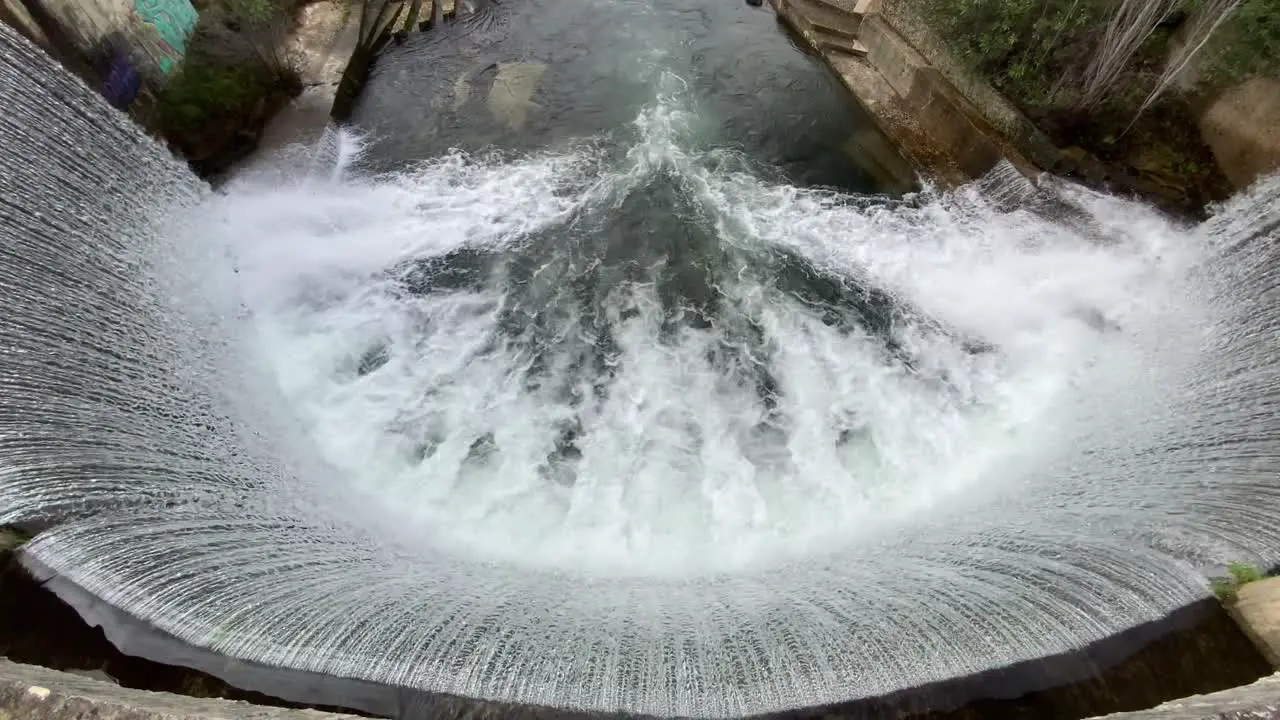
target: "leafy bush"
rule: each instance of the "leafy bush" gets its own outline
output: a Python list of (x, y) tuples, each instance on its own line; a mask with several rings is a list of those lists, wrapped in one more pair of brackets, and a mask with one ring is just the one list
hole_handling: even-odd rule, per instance
[(1266, 576), (1255, 566), (1239, 562), (1229, 564), (1227, 568), (1228, 576), (1212, 579), (1211, 587), (1216, 597), (1225, 604), (1233, 603), (1237, 600), (1239, 587), (1262, 579)]
[[(957, 54), (1015, 102), (1027, 109), (1071, 103), (1075, 89), (1074, 85), (1095, 53), (1116, 6), (1112, 0), (914, 0), (915, 4), (941, 37), (955, 38)], [(1229, 86), (1254, 75), (1280, 75), (1280, 3), (1275, 0), (1244, 0), (1217, 30), (1204, 52), (1201, 80), (1210, 90)], [(1125, 80), (1116, 86), (1120, 96), (1111, 102), (1125, 105), (1143, 97), (1160, 71), (1180, 23), (1202, 6), (1205, 0), (1185, 0), (1181, 8), (1149, 37), (1127, 67)]]
[(1280, 76), (1280, 3), (1273, 0), (1245, 0), (1217, 32), (1219, 40), (1208, 50), (1204, 65), (1204, 81), (1216, 87), (1231, 86), (1254, 75)]
[(271, 112), (302, 90), (299, 64), (286, 48), (294, 19), (292, 15), (297, 0), (216, 0), (202, 8), (200, 21), (188, 42), (186, 56), (159, 93), (154, 113), (160, 132), (202, 172), (215, 172), (233, 155), (249, 150)]
[(279, 77), (269, 68), (252, 64), (227, 64), (201, 54), (191, 54), (170, 79), (161, 94), (160, 111), (161, 121), (165, 128), (178, 131), (195, 131), (216, 118), (238, 115), (248, 111), (261, 98), (288, 83), (288, 79)]
[(1078, 76), (1087, 63), (1097, 37), (1108, 20), (1110, 4), (1104, 0), (917, 0), (918, 5), (940, 36), (956, 39), (958, 56), (988, 78), (1000, 90), (1026, 108), (1049, 104), (1066, 86), (1066, 80)]

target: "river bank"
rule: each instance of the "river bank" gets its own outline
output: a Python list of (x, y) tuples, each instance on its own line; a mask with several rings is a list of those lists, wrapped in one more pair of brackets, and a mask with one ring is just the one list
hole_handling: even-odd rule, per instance
[[(915, 162), (921, 173), (951, 184), (979, 177), (1003, 157), (1027, 171), (1048, 171), (1105, 191), (1143, 199), (1175, 215), (1195, 218), (1280, 164), (1280, 10), (1254, 0), (1224, 18), (1175, 2), (1135, 30), (1103, 4), (1045, 2), (1040, 9), (985, 1), (958, 4), (924, 0), (774, 0), (781, 19), (795, 29)], [(1125, 29), (1137, 34), (1114, 53), (1101, 45)]]

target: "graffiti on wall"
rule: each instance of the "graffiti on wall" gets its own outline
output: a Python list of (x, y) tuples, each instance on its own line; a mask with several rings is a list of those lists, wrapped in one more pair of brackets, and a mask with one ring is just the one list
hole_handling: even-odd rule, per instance
[(157, 60), (162, 71), (167, 74), (180, 62), (186, 47), (186, 41), (199, 19), (199, 14), (193, 6), (190, 0), (134, 0), (135, 9), (140, 19), (155, 30), (159, 38), (159, 50), (160, 56)]

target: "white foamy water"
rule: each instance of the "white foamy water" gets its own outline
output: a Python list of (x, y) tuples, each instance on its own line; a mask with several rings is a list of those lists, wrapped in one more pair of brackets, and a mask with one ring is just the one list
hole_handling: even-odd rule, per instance
[[(1178, 300), (1169, 280), (1195, 249), (1187, 235), (1143, 209), (1122, 203), (1107, 207), (1090, 235), (1027, 213), (998, 213), (975, 193), (909, 206), (852, 204), (845, 198), (712, 170), (677, 144), (683, 111), (660, 105), (641, 116), (639, 142), (612, 167), (589, 153), (506, 159), (451, 156), (394, 176), (364, 179), (340, 171), (243, 179), (219, 204), (199, 241), (231, 246), (264, 354), (320, 454), (341, 471), (344, 493), (372, 529), (394, 533), (407, 548), (432, 547), (464, 557), (560, 571), (642, 576), (737, 571), (834, 552), (853, 542), (879, 542), (887, 527), (975, 493), (1047, 423), (1061, 422), (1090, 374), (1142, 361), (1142, 333)], [(683, 261), (659, 233), (680, 234), (684, 222), (704, 225), (707, 245), (717, 312), (708, 324), (680, 322), (685, 309), (663, 301), (661, 268)], [(608, 222), (625, 198), (655, 184), (671, 185), (697, 217), (670, 220), (674, 207), (649, 207), (608, 240), (592, 237), (593, 223)], [(632, 246), (626, 257), (639, 274), (600, 292), (589, 309), (566, 304), (559, 290), (614, 262), (610, 243)], [(765, 265), (781, 252), (814, 276), (802, 282), (843, 285), (850, 295), (824, 308), (769, 279)], [(922, 314), (877, 331), (845, 316), (867, 287)], [(473, 282), (414, 292), (406, 289), (405, 266), (435, 262), (434, 273), (474, 272)], [(539, 314), (549, 341), (504, 330), (514, 309), (521, 318)], [(511, 277), (516, 263), (538, 266), (527, 276)], [(603, 353), (602, 369), (583, 363), (590, 353)], [(763, 393), (752, 377), (760, 372), (772, 379)], [(339, 134), (327, 141), (349, 147), (354, 139)], [(1104, 225), (1128, 214), (1122, 228)], [(894, 357), (891, 342), (912, 358)]]
[(0, 522), (52, 521), (24, 555), (110, 605), (185, 641), (242, 660), (472, 698), (662, 715), (726, 718), (869, 697), (1079, 648), (1207, 596), (1203, 568), (1231, 560), (1275, 560), (1280, 544), (1274, 333), (1280, 316), (1274, 258), (1280, 180), (1266, 179), (1199, 228), (1176, 227), (1140, 206), (1046, 181), (1036, 188), (982, 185), (895, 202), (765, 182), (730, 152), (690, 150), (681, 105), (664, 100), (639, 117), (633, 135), (534, 156), (446, 157), (389, 176), (362, 176), (351, 137), (211, 195), (19, 41), (0, 29), (0, 96), (13, 110), (0, 122), (2, 274), (10, 307), (1, 318)]

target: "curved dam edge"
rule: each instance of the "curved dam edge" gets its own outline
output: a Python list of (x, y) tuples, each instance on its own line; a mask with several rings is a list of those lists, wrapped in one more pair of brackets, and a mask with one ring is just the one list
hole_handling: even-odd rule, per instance
[[(15, 663), (0, 657), (0, 720), (80, 720), (88, 717), (97, 720), (240, 720), (355, 720), (359, 716), (318, 711), (262, 706), (240, 701), (199, 698), (127, 688), (99, 680), (41, 667)], [(1280, 720), (1280, 672), (1251, 684), (1211, 694), (1194, 696), (1165, 703), (1149, 710), (1119, 713), (1101, 717), (1109, 720)]]
[[(1209, 694), (1209, 690), (1252, 681), (1271, 671), (1270, 665), (1253, 651), (1258, 638), (1245, 638), (1237, 623), (1251, 622), (1265, 633), (1268, 613), (1236, 614), (1232, 619), (1215, 600), (1204, 600), (1164, 618), (1061, 657), (1034, 660), (972, 676), (830, 706), (793, 709), (756, 717), (778, 720), (854, 719), (929, 717), (962, 720), (1023, 717), (1081, 718), (1110, 710), (1142, 708), (1180, 693), (1205, 693), (1158, 706), (1157, 714), (1114, 714), (1105, 717), (1165, 718), (1272, 717), (1280, 720), (1280, 675), (1260, 687), (1245, 685)], [(77, 718), (149, 720), (153, 718), (348, 718), (357, 713), (408, 720), (491, 719), (599, 720), (642, 717), (617, 713), (579, 711), (479, 700), (265, 667), (219, 655), (185, 643), (119, 612), (27, 558), (33, 587), (59, 600), (124, 654), (167, 666), (207, 673), (245, 692), (233, 700), (218, 700), (122, 687), (79, 674), (0, 660), (0, 720)], [(33, 616), (26, 621), (39, 636), (55, 636), (72, 631), (64, 619), (51, 624)], [(1242, 605), (1280, 607), (1280, 592), (1272, 592)], [(1263, 582), (1242, 588), (1241, 599), (1280, 585)], [(118, 675), (105, 663), (103, 669), (126, 685), (138, 683), (137, 672)], [(25, 616), (22, 605), (7, 608), (13, 618)], [(185, 683), (160, 687), (186, 692)], [(1231, 667), (1243, 661), (1247, 672), (1234, 672)], [(298, 705), (316, 708), (298, 716)], [(1222, 708), (1247, 714), (1224, 716)], [(1187, 683), (1188, 672), (1201, 680)], [(40, 662), (29, 654), (19, 659)]]

